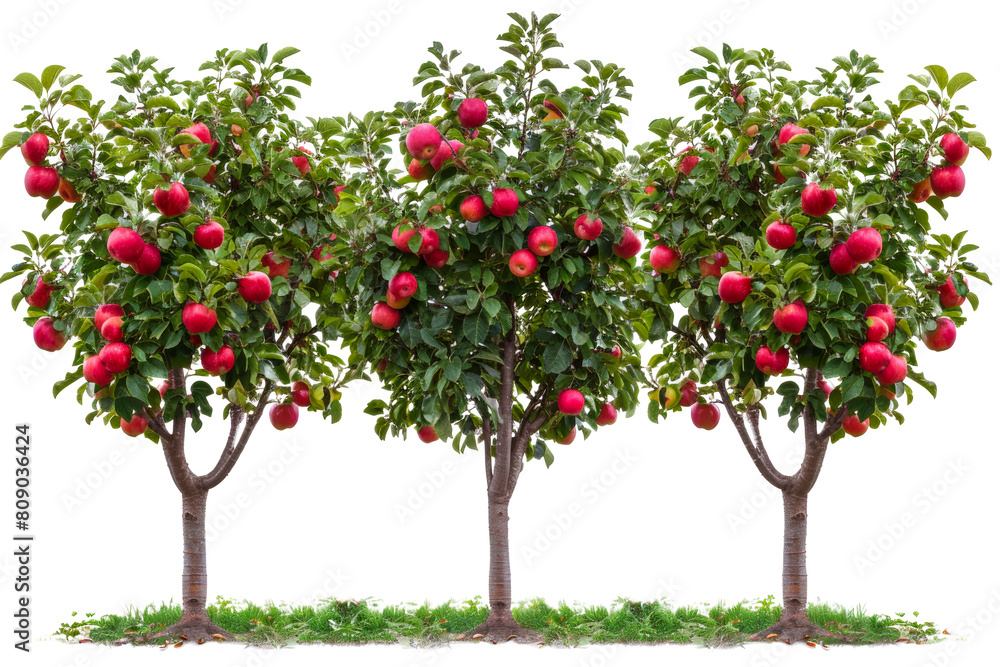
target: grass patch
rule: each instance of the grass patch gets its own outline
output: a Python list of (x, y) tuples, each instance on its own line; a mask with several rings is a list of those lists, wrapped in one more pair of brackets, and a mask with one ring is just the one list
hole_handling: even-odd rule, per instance
[[(382, 606), (375, 600), (329, 600), (315, 606), (239, 603), (220, 598), (207, 610), (211, 621), (248, 644), (286, 645), (300, 643), (358, 644), (373, 643), (425, 644), (461, 638), (487, 618), (487, 606), (477, 597), (462, 603)], [(543, 633), (546, 643), (569, 645), (597, 643), (669, 643), (720, 646), (740, 644), (778, 620), (781, 610), (771, 597), (754, 603), (675, 608), (662, 601), (642, 602), (620, 599), (610, 607), (587, 607), (562, 603), (554, 607), (539, 599), (520, 603), (512, 614), (522, 626)], [(818, 603), (809, 607), (809, 619), (836, 635), (822, 643), (881, 644), (898, 642), (929, 643), (944, 639), (932, 622), (920, 621), (917, 614), (870, 614), (860, 607), (852, 609)], [(122, 640), (161, 645), (164, 640), (151, 640), (153, 634), (181, 619), (181, 608), (171, 603), (97, 617), (93, 614), (63, 625), (57, 633), (68, 641), (116, 642)]]

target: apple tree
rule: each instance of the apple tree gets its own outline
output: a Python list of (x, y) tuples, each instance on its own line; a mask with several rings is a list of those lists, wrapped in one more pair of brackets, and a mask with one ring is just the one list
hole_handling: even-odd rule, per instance
[[(808, 495), (817, 481), (830, 441), (903, 422), (903, 406), (912, 402), (914, 384), (936, 396), (937, 386), (917, 370), (919, 340), (932, 351), (948, 350), (967, 317), (962, 305), (978, 306), (966, 280), (990, 281), (967, 258), (976, 249), (951, 222), (947, 234), (934, 231), (947, 216), (943, 199), (961, 195), (966, 183), (962, 168), (971, 145), (990, 157), (983, 135), (973, 130), (955, 96), (974, 77), (930, 65), (893, 99), (879, 104), (872, 92), (881, 70), (873, 58), (855, 53), (837, 58), (813, 80), (794, 80), (770, 50), (748, 51), (723, 46), (721, 57), (704, 47), (693, 49), (707, 61), (681, 75), (701, 115), (689, 121), (660, 119), (649, 126), (659, 139), (639, 149), (648, 172), (646, 210), (652, 251), (643, 257), (653, 269), (640, 291), (643, 307), (635, 318), (640, 336), (663, 346), (649, 361), (659, 384), (648, 412), (652, 421), (688, 408), (696, 427), (714, 429), (723, 408), (760, 475), (782, 492), (784, 511), (782, 617), (762, 636), (792, 641), (825, 633), (807, 620), (806, 536)], [(800, 466), (793, 471), (780, 471), (769, 456), (759, 425), (773, 396), (777, 415), (805, 440)]]
[[(27, 280), (12, 302), (16, 310), (24, 302), (37, 346), (53, 353), (72, 342), (71, 370), (54, 388), (55, 395), (78, 381), (77, 399), (94, 407), (86, 419), (161, 444), (169, 473), (181, 496), (183, 535), (182, 620), (161, 634), (201, 638), (222, 632), (206, 618), (207, 578), (205, 519), (207, 493), (228, 477), (266, 411), (275, 429), (294, 427), (300, 406), (335, 422), (340, 418), (339, 388), (354, 375), (327, 346), (339, 335), (344, 280), (333, 269), (346, 261), (346, 247), (335, 235), (333, 211), (342, 187), (337, 165), (336, 121), (325, 119), (303, 124), (288, 115), (308, 75), (283, 63), (298, 50), (290, 47), (270, 55), (265, 45), (243, 51), (222, 50), (202, 66), (203, 78), (184, 81), (137, 52), (116, 59), (110, 70), (119, 95), (111, 102), (95, 101), (89, 90), (57, 66), (15, 78), (38, 98), (21, 124), (3, 139), (3, 153), (18, 145), (29, 167), (24, 183), (30, 195), (47, 199), (41, 223), (24, 232), (26, 242), (12, 246), (20, 258), (3, 280), (22, 275)], [(230, 430), (214, 468), (201, 474), (191, 471), (185, 452), (203, 422), (220, 408)]]
[[(343, 140), (347, 163), (358, 190), (337, 208), (356, 258), (346, 275), (355, 315), (342, 333), (353, 364), (368, 363), (380, 376), (389, 397), (369, 404), (380, 438), (415, 431), (424, 443), (444, 439), (458, 452), (483, 447), (490, 550), (488, 619), (477, 631), (493, 638), (530, 635), (513, 620), (508, 530), (509, 503), (526, 462), (553, 462), (552, 443), (566, 443), (635, 409), (640, 378), (628, 317), (637, 275), (633, 260), (642, 247), (628, 224), (637, 196), (620, 124), (630, 83), (617, 65), (578, 60), (582, 84), (559, 90), (545, 73), (567, 67), (550, 53), (560, 45), (549, 26), (557, 16), (510, 15), (514, 22), (499, 38), (511, 58), (491, 72), (473, 64), (455, 65), (459, 53), (434, 44), (414, 83), (422, 85), (420, 102), (399, 103), (393, 111), (352, 119)], [(408, 174), (400, 177), (397, 149)]]

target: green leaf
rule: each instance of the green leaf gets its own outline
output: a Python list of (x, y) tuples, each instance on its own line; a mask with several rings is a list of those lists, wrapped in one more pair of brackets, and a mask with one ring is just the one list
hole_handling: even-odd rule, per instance
[(702, 46), (698, 46), (691, 49), (692, 52), (702, 56), (712, 63), (716, 64), (720, 63), (718, 56), (711, 50), (706, 47)]
[(16, 76), (13, 80), (29, 89), (40, 99), (44, 93), (44, 88), (40, 80), (33, 74), (25, 72)]
[(67, 387), (82, 378), (82, 366), (80, 369), (67, 373), (65, 378), (54, 383), (53, 388), (53, 398), (58, 397), (59, 393)]
[(822, 96), (816, 99), (812, 104), (810, 108), (813, 111), (823, 108), (829, 107), (844, 108), (845, 104), (843, 99), (841, 97), (833, 95), (828, 95), (826, 96)]
[(20, 144), (21, 132), (17, 131), (7, 133), (3, 138), (2, 143), (0, 146), (0, 159), (11, 149), (19, 145)]
[(273, 64), (281, 64), (286, 58), (291, 56), (300, 52), (300, 49), (293, 47), (284, 47), (278, 51), (273, 55), (271, 60)]
[(66, 67), (59, 65), (50, 65), (44, 69), (41, 79), (41, 83), (45, 90), (49, 90), (52, 86), (58, 76)]
[(949, 97), (954, 97), (955, 93), (976, 80), (971, 74), (964, 72), (953, 75), (947, 85), (947, 93)]
[(572, 361), (573, 356), (570, 347), (565, 340), (561, 340), (556, 343), (551, 343), (547, 345), (543, 353), (543, 361), (546, 372), (552, 374), (558, 374), (563, 372), (568, 369)]
[(945, 90), (948, 84), (949, 78), (948, 74), (945, 68), (937, 65), (929, 65), (924, 68), (930, 73), (938, 87), (942, 90)]
[(487, 340), (490, 324), (492, 319), (486, 311), (481, 309), (466, 317), (463, 326), (463, 334), (469, 341), (475, 344), (481, 344)]

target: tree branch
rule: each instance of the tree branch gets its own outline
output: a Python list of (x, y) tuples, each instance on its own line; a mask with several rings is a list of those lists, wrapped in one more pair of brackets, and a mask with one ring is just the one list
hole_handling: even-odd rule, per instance
[(790, 480), (788, 476), (780, 474), (771, 466), (765, 465), (761, 452), (755, 445), (747, 431), (743, 417), (736, 410), (729, 397), (726, 382), (723, 378), (716, 383), (720, 393), (722, 401), (731, 420), (736, 428), (751, 459), (760, 473), (771, 485), (783, 490)]
[(171, 438), (172, 435), (163, 421), (161, 412), (153, 412), (147, 407), (142, 410), (147, 421), (148, 428), (158, 435), (162, 440)]
[(776, 476), (781, 477), (783, 476), (774, 465), (763, 443), (759, 425), (759, 417), (760, 413), (758, 404), (750, 405), (747, 411), (748, 421), (749, 421), (756, 445), (758, 451), (761, 457), (762, 463)]
[(262, 389), (261, 394), (252, 414), (248, 417), (236, 446), (226, 457), (225, 452), (214, 470), (198, 479), (209, 489), (216, 487), (227, 476), (239, 459), (246, 446), (253, 431), (263, 414), (265, 406), (269, 399), (273, 385), (271, 381), (267, 379)]
[(527, 445), (530, 439), (549, 419), (549, 415), (543, 414), (529, 421), (527, 413), (523, 418), (518, 430), (517, 436), (513, 444), (513, 449), (510, 475), (505, 493), (505, 498), (509, 499), (515, 488), (520, 474), (523, 468)]
[[(516, 324), (512, 324), (502, 344), (503, 365), (501, 369), (501, 383), (498, 404), (499, 422), (497, 426), (494, 476), (490, 483), (489, 494), (502, 495), (506, 490), (510, 474), (513, 432), (513, 398), (516, 345)], [(513, 304), (508, 300), (508, 307), (513, 311)]]
[(834, 415), (828, 419), (822, 430), (818, 435), (817, 438), (821, 440), (828, 440), (837, 430), (841, 428), (843, 421), (847, 415), (847, 410), (845, 405), (841, 405), (840, 407)]
[(484, 450), (485, 465), (487, 484), (487, 491), (491, 487), (494, 475), (492, 461), (492, 431), (489, 418), (481, 413), (483, 418), (482, 427), (482, 439)]
[[(171, 477), (176, 487), (183, 493), (190, 493), (197, 490), (197, 480), (189, 468), (185, 454), (185, 438), (187, 410), (185, 404), (179, 404), (174, 419), (173, 429), (168, 438), (161, 438), (161, 445)], [(168, 378), (171, 388), (178, 388), (186, 395), (185, 378), (185, 372), (183, 368), (169, 369)]]

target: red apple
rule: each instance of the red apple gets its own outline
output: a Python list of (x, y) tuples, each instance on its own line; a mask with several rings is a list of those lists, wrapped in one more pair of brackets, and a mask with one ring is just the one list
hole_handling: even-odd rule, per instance
[(158, 271), (162, 262), (162, 258), (158, 247), (152, 244), (145, 244), (142, 253), (138, 259), (129, 265), (140, 275), (152, 275)]
[(947, 133), (940, 138), (940, 146), (943, 151), (945, 160), (955, 166), (961, 166), (965, 161), (969, 153), (969, 146), (959, 135), (952, 133)]
[(497, 188), (493, 190), (493, 203), (489, 211), (494, 215), (500, 217), (505, 217), (514, 215), (517, 211), (519, 207), (519, 199), (517, 194), (514, 190), (506, 188)]
[(24, 182), (25, 188), (28, 194), (33, 197), (40, 197), (44, 199), (49, 199), (58, 192), (60, 179), (59, 175), (56, 169), (51, 167), (30, 166), (25, 175)]
[(269, 411), (269, 419), (273, 427), (277, 430), (285, 430), (293, 427), (297, 424), (298, 418), (298, 406), (290, 402), (285, 404), (277, 404), (272, 406)]
[(729, 259), (725, 252), (719, 251), (710, 256), (699, 258), (699, 269), (702, 277), (712, 276), (721, 278), (721, 270), (729, 265)]
[(118, 342), (114, 342), (106, 345), (102, 348), (98, 356), (101, 363), (110, 373), (115, 374), (125, 371), (128, 367), (131, 361), (132, 355), (130, 346), (124, 343)]
[(463, 146), (462, 142), (455, 140), (449, 141), (442, 141), (436, 153), (430, 160), (430, 165), (435, 171), (439, 171), (450, 161), (454, 160)]
[(121, 306), (117, 304), (105, 304), (98, 307), (95, 312), (94, 319), (94, 323), (95, 329), (99, 332), (101, 331), (105, 322), (112, 317), (123, 317), (125, 313)]
[(122, 340), (123, 336), (122, 326), (123, 324), (123, 318), (120, 316), (112, 316), (105, 320), (99, 332), (104, 339), (109, 342), (118, 342)]
[(932, 189), (935, 195), (942, 199), (950, 197), (955, 197), (960, 196), (963, 192), (966, 184), (964, 173), (960, 167), (956, 165), (946, 165), (933, 169), (930, 176)]
[(864, 371), (875, 374), (881, 373), (887, 367), (892, 356), (891, 352), (887, 346), (880, 342), (866, 342), (860, 346), (858, 357), (860, 366)]
[(300, 407), (308, 408), (311, 404), (310, 391), (309, 385), (303, 381), (295, 381), (291, 388), (291, 397), (294, 404)]
[(113, 381), (114, 377), (112, 373), (104, 366), (99, 357), (97, 355), (86, 358), (83, 364), (83, 376), (86, 381), (101, 386), (107, 386)]
[(206, 333), (212, 330), (217, 324), (217, 316), (216, 311), (202, 304), (191, 302), (185, 305), (182, 312), (182, 323), (190, 334), (195, 334)]
[(895, 332), (896, 324), (896, 317), (892, 306), (887, 304), (871, 304), (866, 309), (864, 314), (865, 318), (878, 318), (884, 321), (887, 327), (887, 334), (891, 335)]
[[(945, 284), (938, 286), (937, 289), (942, 307), (947, 308), (951, 308), (960, 307), (966, 300), (966, 296), (960, 296), (956, 290), (952, 276), (949, 275)], [(963, 278), (966, 288), (968, 287), (968, 280)]]
[(779, 375), (787, 369), (789, 362), (789, 352), (787, 348), (782, 347), (773, 352), (767, 345), (762, 345), (756, 353), (755, 362), (759, 370), (765, 374), (775, 376)]
[(170, 185), (169, 189), (164, 189), (159, 187), (155, 188), (153, 195), (154, 205), (164, 217), (175, 217), (186, 213), (190, 207), (190, 197), (186, 187), (181, 183), (175, 182)]
[(699, 390), (696, 382), (690, 379), (680, 386), (679, 404), (684, 407), (688, 407), (694, 405), (697, 401), (699, 394)]
[[(779, 132), (777, 142), (778, 146), (788, 143), (792, 137), (809, 133), (809, 131), (790, 122), (783, 126)], [(804, 156), (808, 154), (811, 147), (807, 144), (801, 144), (799, 151), (799, 155)]]
[(54, 320), (49, 317), (44, 317), (37, 320), (33, 326), (33, 338), (37, 347), (45, 351), (53, 352), (62, 349), (67, 341), (65, 334), (54, 327)]
[(430, 268), (439, 269), (445, 266), (448, 262), (450, 256), (448, 251), (437, 249), (423, 255), (422, 256), (425, 262)]
[(265, 272), (270, 278), (287, 277), (291, 264), (291, 259), (279, 256), (274, 251), (270, 251), (262, 256), (261, 261), (261, 265), (265, 268)]
[(833, 389), (832, 385), (828, 382), (824, 380), (820, 380), (818, 383), (819, 388), (823, 391), (828, 401), (832, 393)]
[(390, 330), (395, 328), (401, 320), (401, 316), (398, 310), (394, 309), (385, 302), (376, 302), (374, 305), (370, 315), (373, 325), (384, 330)]
[(224, 241), (225, 235), (225, 231), (221, 224), (210, 219), (206, 219), (205, 223), (198, 226), (195, 230), (193, 236), (194, 243), (200, 247), (207, 250), (214, 250), (220, 247)]
[(846, 243), (840, 243), (833, 247), (830, 256), (830, 265), (836, 274), (843, 275), (854, 273), (860, 265), (851, 257)]
[(932, 193), (932, 189), (930, 177), (928, 177), (915, 184), (913, 189), (907, 197), (909, 200), (915, 203), (921, 203), (927, 200)]
[(120, 418), (120, 427), (123, 433), (131, 437), (136, 437), (141, 435), (146, 431), (148, 424), (147, 418), (136, 412), (132, 417), (130, 421), (126, 421), (124, 418)]
[(586, 214), (582, 214), (576, 220), (574, 224), (574, 234), (581, 239), (588, 240), (594, 240), (599, 237), (603, 229), (603, 221), (599, 218), (591, 218)]
[(241, 297), (246, 301), (252, 303), (262, 303), (268, 300), (272, 293), (272, 286), (270, 278), (263, 272), (255, 271), (251, 271), (237, 281), (238, 291)]
[(477, 222), (484, 218), (489, 212), (482, 197), (478, 195), (470, 195), (464, 199), (460, 206), (460, 214), (466, 221), (473, 222)]
[(933, 327), (927, 328), (922, 336), (923, 343), (932, 351), (942, 351), (950, 349), (955, 342), (957, 335), (957, 330), (953, 321), (947, 317), (940, 317), (935, 320)]
[[(209, 129), (204, 123), (198, 122), (180, 131), (180, 133), (189, 134), (197, 138), (199, 143), (212, 144), (212, 139)], [(180, 152), (186, 157), (190, 157), (190, 144), (179, 144)]]
[(129, 264), (139, 259), (146, 245), (142, 238), (135, 230), (123, 227), (119, 227), (111, 231), (107, 243), (107, 248), (110, 256), (118, 262)]
[(549, 256), (554, 252), (558, 245), (558, 238), (555, 230), (547, 226), (539, 226), (534, 228), (529, 232), (528, 239), (528, 248), (537, 256)]
[(439, 437), (434, 426), (427, 425), (417, 430), (417, 435), (420, 440), (425, 443), (431, 443), (437, 441)]
[(632, 229), (628, 226), (623, 226), (622, 231), (622, 238), (620, 242), (613, 245), (613, 253), (625, 259), (630, 259), (638, 255), (642, 248), (641, 241)]
[(422, 160), (428, 160), (434, 157), (441, 143), (442, 138), (437, 129), (431, 123), (422, 123), (412, 128), (407, 134), (405, 140), (406, 147), (412, 157)]
[(882, 251), (883, 241), (881, 233), (876, 229), (869, 227), (865, 227), (856, 230), (849, 237), (846, 243), (847, 249), (852, 259), (860, 264), (869, 263), (879, 257)]
[(411, 296), (403, 297), (396, 297), (391, 291), (387, 290), (386, 295), (386, 303), (392, 308), (396, 310), (400, 310), (406, 307), (410, 302), (412, 298)]
[(217, 174), (218, 165), (212, 164), (206, 173), (201, 177), (203, 181), (211, 185), (215, 183)]
[(470, 128), (476, 128), (482, 126), (486, 121), (488, 117), (488, 108), (486, 102), (479, 98), (467, 98), (461, 102), (457, 110), (457, 117), (459, 122), (463, 127)]
[(778, 330), (785, 333), (800, 334), (804, 329), (808, 322), (808, 312), (805, 305), (801, 300), (799, 300), (775, 310), (773, 317), (773, 323)]
[(412, 225), (410, 221), (405, 220), (396, 226), (392, 233), (392, 239), (394, 245), (399, 251), (413, 253), (409, 246), (409, 241), (412, 236), (418, 232), (416, 228), (412, 226), (408, 229), (400, 231), (403, 224)]
[(233, 367), (235, 363), (235, 356), (233, 351), (229, 345), (222, 345), (217, 352), (206, 346), (201, 350), (201, 363), (203, 368), (212, 376), (218, 376), (229, 372)]
[(604, 426), (614, 424), (617, 419), (617, 410), (610, 402), (605, 402), (596, 420), (596, 424), (599, 426)]
[(82, 201), (82, 196), (76, 190), (72, 183), (61, 177), (59, 182), (59, 186), (57, 192), (60, 197), (67, 203), (77, 203)]
[(900, 356), (894, 355), (890, 357), (889, 362), (885, 369), (880, 373), (876, 377), (883, 386), (893, 385), (905, 379), (907, 375), (908, 366), (906, 360)]
[(414, 180), (419, 181), (428, 179), (436, 172), (429, 162), (426, 163), (414, 158), (410, 162), (407, 168), (407, 172)]
[(399, 272), (389, 281), (388, 288), (388, 292), (396, 298), (401, 299), (412, 297), (417, 292), (418, 286), (418, 282), (415, 276), (409, 272)]
[(664, 244), (656, 245), (651, 251), (649, 260), (652, 268), (659, 273), (671, 273), (677, 270), (681, 264), (681, 257), (678, 251)]
[[(311, 165), (307, 155), (296, 155), (291, 158), (291, 160), (303, 178), (311, 171)], [(299, 146), (298, 151), (311, 155), (313, 153), (303, 146)]]
[(845, 432), (853, 437), (859, 437), (865, 433), (869, 427), (869, 419), (865, 419), (862, 423), (856, 415), (850, 415), (845, 417), (842, 423), (842, 427)]
[(616, 359), (620, 359), (622, 354), (621, 349), (619, 345), (614, 345), (610, 352), (611, 356)]
[(769, 246), (775, 249), (780, 250), (786, 249), (795, 245), (796, 241), (796, 230), (792, 225), (780, 220), (770, 223), (765, 232), (765, 239)]
[(836, 190), (823, 188), (817, 183), (811, 183), (804, 188), (801, 197), (801, 206), (804, 213), (811, 216), (818, 217), (828, 214), (836, 205), (837, 201), (837, 194)]
[(439, 248), (440, 240), (437, 230), (424, 227), (419, 230), (419, 233), (421, 237), (421, 244), (418, 250), (418, 254), (423, 255), (433, 252)]
[(574, 426), (566, 435), (561, 438), (558, 438), (554, 441), (558, 444), (565, 445), (569, 445), (573, 443), (577, 435), (577, 428)]
[(510, 271), (515, 275), (522, 278), (532, 275), (537, 268), (538, 264), (537, 257), (529, 250), (523, 249), (515, 252), (511, 255), (509, 262)]
[(867, 328), (866, 333), (866, 340), (870, 342), (878, 342), (884, 340), (889, 334), (889, 328), (885, 321), (877, 317), (870, 317), (866, 319)]
[(692, 421), (696, 428), (712, 431), (718, 424), (720, 420), (720, 410), (716, 405), (707, 403), (698, 403), (693, 406), (690, 413)]
[(775, 163), (773, 169), (774, 177), (777, 183), (781, 184), (785, 183), (788, 179), (781, 171), (778, 163)]
[(36, 281), (35, 287), (32, 293), (25, 297), (25, 301), (32, 307), (40, 309), (45, 309), (49, 305), (51, 298), (51, 294), (55, 288), (44, 281), (43, 277), (39, 276)]
[(719, 283), (718, 292), (721, 299), (726, 302), (733, 304), (743, 302), (748, 296), (752, 290), (751, 279), (738, 271), (731, 271), (722, 275)]
[(580, 414), (583, 410), (585, 406), (585, 397), (580, 391), (573, 389), (565, 389), (560, 392), (557, 400), (558, 408), (563, 414), (574, 416)]
[(48, 153), (50, 142), (48, 136), (42, 133), (34, 133), (20, 147), (21, 154), (28, 166), (40, 166), (45, 160)]

